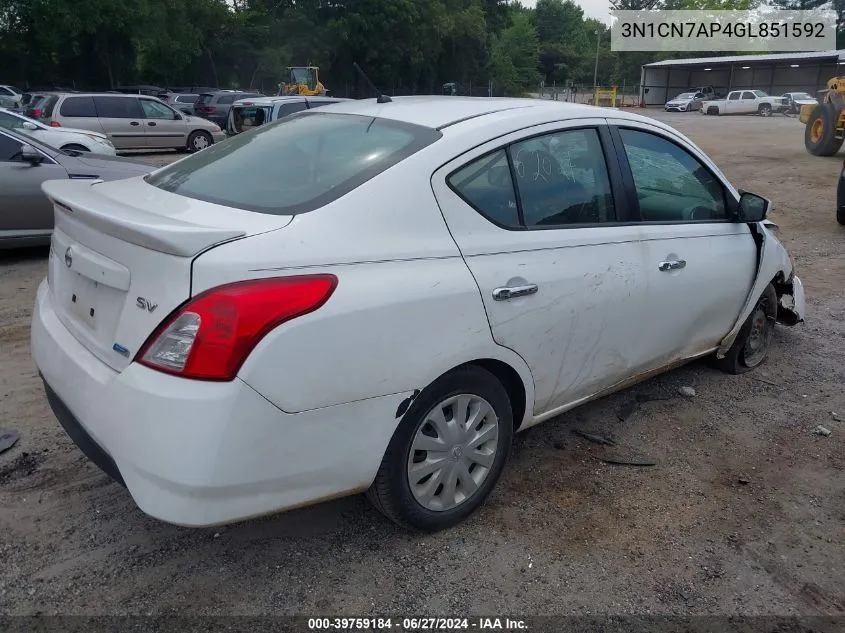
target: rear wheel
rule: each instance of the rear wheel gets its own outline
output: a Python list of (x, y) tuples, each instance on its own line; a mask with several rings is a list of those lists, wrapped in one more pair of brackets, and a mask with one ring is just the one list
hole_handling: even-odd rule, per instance
[(206, 148), (213, 144), (213, 139), (209, 133), (202, 130), (199, 130), (192, 132), (188, 138), (187, 145), (187, 150), (190, 152), (195, 152)]
[(741, 328), (734, 342), (726, 354), (722, 359), (713, 359), (714, 366), (727, 373), (734, 374), (744, 373), (761, 365), (767, 358), (773, 336), (777, 313), (778, 298), (774, 288), (770, 283), (766, 288), (746, 321)]
[(817, 156), (830, 156), (836, 154), (844, 139), (835, 137), (835, 126), (839, 112), (832, 104), (823, 104), (816, 105), (811, 113), (805, 128), (805, 146), (808, 152)]
[(410, 406), (390, 442), (368, 496), (375, 507), (399, 525), (432, 532), (454, 525), (468, 516), (482, 504), (492, 491), (506, 463), (513, 435), (513, 422), (509, 398), (502, 384), (488, 371), (476, 366), (467, 366), (446, 374), (424, 390)]

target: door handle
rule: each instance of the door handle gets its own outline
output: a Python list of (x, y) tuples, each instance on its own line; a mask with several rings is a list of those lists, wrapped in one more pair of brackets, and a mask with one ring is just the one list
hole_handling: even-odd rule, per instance
[(156, 122), (148, 122), (148, 126), (156, 126)]
[(538, 286), (535, 284), (528, 284), (524, 285), (511, 287), (502, 287), (494, 289), (492, 295), (495, 301), (502, 301), (524, 296), (535, 294), (538, 290)]
[(136, 126), (140, 125), (140, 123), (136, 121), (133, 121), (129, 123), (131, 124), (129, 125)]
[(670, 260), (666, 261), (660, 262), (658, 267), (660, 271), (665, 272), (675, 270), (679, 270), (685, 268), (686, 264), (686, 260)]

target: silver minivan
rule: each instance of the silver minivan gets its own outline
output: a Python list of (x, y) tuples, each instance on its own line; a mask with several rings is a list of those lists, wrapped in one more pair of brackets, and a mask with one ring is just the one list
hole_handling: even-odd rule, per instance
[(347, 100), (348, 99), (319, 96), (308, 97), (302, 96), (277, 96), (269, 97), (244, 98), (235, 102), (229, 112), (226, 130), (228, 134), (235, 135), (253, 128), (297, 112)]
[(44, 103), (41, 120), (55, 127), (69, 127), (85, 129), (106, 134), (117, 150), (142, 149), (186, 149), (190, 151), (198, 151), (224, 139), (225, 135), (217, 125), (207, 120), (179, 112), (155, 97), (135, 94), (99, 93), (80, 94), (80, 93), (54, 95)]

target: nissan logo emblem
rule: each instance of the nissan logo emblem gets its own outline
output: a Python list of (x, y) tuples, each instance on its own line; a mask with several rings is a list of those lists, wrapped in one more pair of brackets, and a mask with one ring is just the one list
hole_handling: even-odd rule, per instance
[(67, 267), (71, 268), (73, 260), (72, 256), (71, 247), (68, 247), (65, 252), (64, 256), (64, 260)]

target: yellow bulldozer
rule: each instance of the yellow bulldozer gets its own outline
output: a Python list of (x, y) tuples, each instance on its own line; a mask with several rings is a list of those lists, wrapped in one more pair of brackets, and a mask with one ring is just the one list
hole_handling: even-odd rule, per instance
[(288, 67), (289, 80), (280, 84), (279, 96), (299, 95), (306, 96), (325, 96), (327, 89), (319, 80), (319, 67), (313, 66), (305, 66), (301, 67)]
[(808, 152), (817, 156), (830, 156), (836, 154), (842, 145), (845, 131), (845, 77), (834, 77), (828, 81), (824, 96), (817, 105), (802, 105), (799, 114), (799, 120), (805, 124), (805, 146)]

